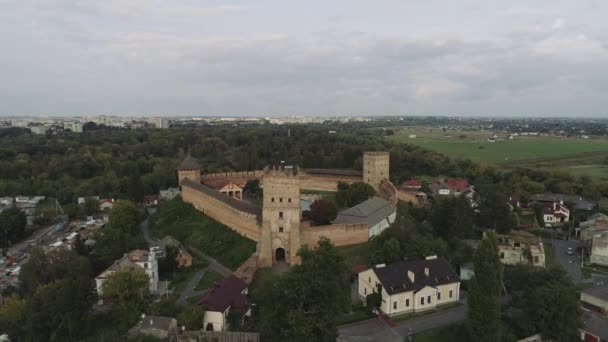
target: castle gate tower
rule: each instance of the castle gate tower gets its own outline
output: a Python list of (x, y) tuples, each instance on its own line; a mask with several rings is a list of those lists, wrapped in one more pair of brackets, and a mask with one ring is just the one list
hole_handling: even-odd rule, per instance
[(371, 185), (374, 189), (378, 190), (384, 179), (389, 179), (389, 152), (364, 152), (363, 159), (363, 182)]
[(193, 159), (189, 153), (177, 169), (179, 186), (181, 187), (183, 180), (187, 178), (197, 184), (201, 182), (201, 168), (194, 158)]
[(278, 262), (284, 262), (290, 265), (300, 263), (300, 259), (297, 255), (300, 245), (300, 222), (301, 218), (300, 199), (300, 181), (296, 168), (282, 167), (267, 168), (263, 175), (263, 195), (262, 234), (259, 261), (261, 267), (269, 267)]

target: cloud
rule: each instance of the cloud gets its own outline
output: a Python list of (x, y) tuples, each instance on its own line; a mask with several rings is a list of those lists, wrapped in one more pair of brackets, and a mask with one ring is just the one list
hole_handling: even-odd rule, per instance
[(555, 18), (551, 26), (552, 29), (554, 30), (558, 30), (562, 28), (563, 28), (564, 24), (564, 20), (561, 18)]

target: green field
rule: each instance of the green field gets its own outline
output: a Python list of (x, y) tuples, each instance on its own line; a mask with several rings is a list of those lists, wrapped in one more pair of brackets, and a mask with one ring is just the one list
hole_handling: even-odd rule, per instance
[[(436, 151), (453, 158), (467, 158), (480, 163), (497, 165), (504, 169), (522, 167), (549, 170), (565, 170), (577, 176), (587, 175), (597, 179), (608, 178), (608, 167), (605, 163), (608, 156), (608, 139), (604, 138), (587, 139), (543, 136), (519, 136), (510, 141), (505, 133), (498, 134), (497, 142), (487, 142), (493, 132), (469, 131), (443, 131), (439, 129), (412, 128), (408, 129), (396, 130), (395, 134), (386, 138), (394, 142), (418, 145), (430, 150)], [(409, 138), (414, 134), (416, 138)]]
[(253, 254), (256, 249), (256, 243), (240, 235), (221, 223), (215, 221), (197, 210), (192, 206), (183, 202), (178, 198), (163, 203), (151, 217), (151, 231), (155, 238), (161, 238), (167, 235), (171, 235), (188, 246), (192, 246), (201, 252), (216, 259), (223, 265), (234, 270)]

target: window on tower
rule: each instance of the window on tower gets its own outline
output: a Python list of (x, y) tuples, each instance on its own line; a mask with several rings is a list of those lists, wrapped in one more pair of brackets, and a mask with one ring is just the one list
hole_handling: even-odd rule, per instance
[(283, 211), (279, 212), (279, 218), (283, 218), (283, 212), (281, 212)]

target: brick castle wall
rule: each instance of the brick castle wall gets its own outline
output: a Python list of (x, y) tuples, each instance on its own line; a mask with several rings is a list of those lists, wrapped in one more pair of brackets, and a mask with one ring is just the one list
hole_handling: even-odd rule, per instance
[(312, 227), (302, 223), (301, 234), (302, 243), (306, 243), (312, 247), (316, 246), (320, 237), (325, 236), (336, 246), (342, 246), (358, 244), (367, 242), (368, 240), (369, 229), (367, 224), (337, 224), (321, 226), (316, 226)]
[(206, 194), (186, 186), (184, 186), (181, 193), (183, 202), (192, 204), (198, 210), (215, 220), (229, 227), (238, 233), (248, 238), (257, 242), (261, 237), (261, 227), (258, 223), (255, 215), (240, 211)]

